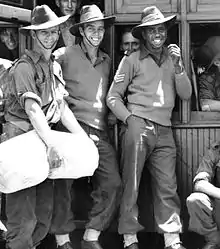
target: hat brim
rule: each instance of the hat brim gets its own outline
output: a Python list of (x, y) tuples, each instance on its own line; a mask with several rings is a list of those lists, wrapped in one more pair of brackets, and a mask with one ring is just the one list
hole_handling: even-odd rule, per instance
[(67, 16), (63, 16), (56, 19), (57, 20), (47, 22), (42, 24), (36, 25), (31, 25), (24, 27), (23, 27), (19, 29), (20, 33), (25, 34), (26, 34), (31, 30), (39, 30), (51, 28), (59, 25), (67, 21), (70, 17), (70, 15), (65, 15)]
[(87, 23), (91, 23), (97, 21), (102, 21), (103, 19), (105, 28), (107, 28), (111, 26), (115, 22), (115, 18), (117, 17), (113, 16), (108, 16), (110, 17), (99, 18), (95, 18), (91, 20), (86, 21), (74, 24), (69, 30), (72, 35), (79, 37), (81, 36), (79, 31), (79, 27), (80, 27), (85, 24)]
[(176, 15), (171, 15), (173, 16), (165, 17), (162, 19), (155, 20), (140, 24), (136, 26), (132, 29), (132, 35), (136, 38), (141, 39), (142, 37), (142, 29), (145, 27), (156, 25), (164, 23), (166, 23), (168, 28), (170, 28), (174, 23), (176, 19)]

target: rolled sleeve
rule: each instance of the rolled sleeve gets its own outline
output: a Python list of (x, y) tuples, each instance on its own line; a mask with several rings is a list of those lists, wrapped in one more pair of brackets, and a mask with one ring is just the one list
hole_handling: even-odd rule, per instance
[(129, 58), (125, 56), (122, 60), (114, 77), (114, 79), (108, 93), (107, 98), (107, 104), (110, 109), (117, 118), (125, 123), (127, 118), (127, 117), (131, 115), (130, 111), (127, 108), (124, 102), (125, 94), (127, 90), (127, 88), (132, 78), (131, 72), (133, 71), (132, 69), (132, 65), (128, 59)]
[(195, 177), (193, 181), (194, 185), (195, 185), (195, 183), (201, 180), (205, 180), (206, 181), (211, 182), (211, 175), (206, 172), (199, 172)]
[(24, 110), (25, 108), (25, 100), (29, 98), (30, 98), (34, 100), (41, 106), (41, 99), (38, 93), (35, 82), (35, 74), (34, 70), (32, 66), (25, 62), (20, 62), (16, 67), (13, 74), (15, 86), (14, 90), (15, 92), (14, 93), (17, 98), (19, 103)]
[(25, 104), (25, 100), (27, 99), (31, 99), (36, 101), (40, 106), (41, 108), (42, 106), (42, 102), (40, 97), (36, 94), (32, 92), (27, 92), (23, 94), (20, 98), (20, 103), (23, 108), (24, 108)]
[(183, 71), (183, 72), (179, 74), (175, 74), (175, 76), (176, 90), (179, 97), (183, 100), (188, 100), (191, 96), (192, 92), (192, 88), (191, 83), (185, 71)]

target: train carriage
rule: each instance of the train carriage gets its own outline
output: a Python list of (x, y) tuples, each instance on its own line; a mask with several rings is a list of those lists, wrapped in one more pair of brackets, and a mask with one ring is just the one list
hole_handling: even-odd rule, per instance
[[(185, 201), (187, 197), (192, 191), (192, 184), (195, 173), (199, 163), (202, 157), (209, 147), (212, 142), (220, 138), (220, 112), (207, 112), (201, 111), (198, 97), (197, 70), (197, 66), (194, 60), (194, 51), (199, 47), (211, 36), (220, 34), (220, 1), (216, 0), (109, 0), (84, 0), (81, 4), (96, 3), (108, 15), (116, 15), (116, 22), (107, 33), (105, 40), (104, 47), (110, 55), (113, 61), (112, 76), (116, 69), (117, 54), (119, 50), (119, 34), (126, 25), (135, 25), (140, 22), (140, 13), (147, 5), (156, 5), (165, 15), (176, 14), (178, 19), (170, 31), (170, 38), (169, 43), (176, 43), (181, 47), (185, 68), (191, 80), (193, 89), (193, 93), (190, 101), (181, 101), (176, 98), (176, 105), (173, 112), (172, 119), (172, 125), (177, 148), (177, 161), (176, 168), (177, 174), (178, 190), (181, 201), (184, 230), (187, 234), (188, 220), (188, 215)], [(14, 27), (18, 28), (28, 22), (31, 10), (35, 5), (48, 4), (51, 8), (55, 8), (54, 0), (0, 0), (0, 27)], [(85, 223), (87, 211), (91, 206), (91, 201), (89, 195), (91, 188), (89, 178), (74, 181), (74, 198), (78, 200), (73, 203), (73, 208), (77, 225), (77, 229), (83, 229)], [(141, 185), (141, 189), (139, 197), (140, 213), (140, 220), (145, 226), (145, 232), (155, 232), (154, 228), (153, 209), (151, 203), (150, 177), (146, 169), (143, 175)], [(31, 47), (31, 40), (23, 35), (19, 35), (19, 55), (23, 52), (25, 48)], [(118, 150), (118, 128), (116, 124), (111, 130), (116, 148)], [(117, 227), (117, 221), (114, 221), (110, 229), (112, 231), (116, 231)], [(1, 112), (1, 123), (4, 120)]]

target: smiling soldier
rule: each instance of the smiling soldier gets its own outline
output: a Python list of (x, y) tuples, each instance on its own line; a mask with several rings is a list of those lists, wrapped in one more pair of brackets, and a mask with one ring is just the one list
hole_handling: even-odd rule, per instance
[(148, 165), (151, 175), (152, 181), (153, 201), (155, 222), (157, 226), (157, 230), (164, 235), (165, 243), (165, 247), (171, 249), (182, 249), (179, 234), (182, 229), (179, 216), (180, 208), (179, 198), (176, 191), (177, 188), (175, 170), (176, 160), (176, 148), (173, 137), (171, 126), (171, 114), (174, 107), (176, 92), (181, 99), (188, 99), (191, 95), (191, 85), (184, 69), (181, 57), (180, 48), (174, 44), (170, 44), (167, 48), (164, 44), (167, 38), (167, 30), (174, 22), (175, 16), (164, 17), (160, 10), (153, 6), (145, 8), (142, 13), (141, 24), (133, 28), (132, 32), (133, 36), (141, 40), (141, 49), (123, 58), (116, 73), (114, 80), (107, 97), (107, 104), (115, 116), (123, 122), (121, 129), (121, 161), (123, 190), (124, 190), (121, 202), (119, 224), (119, 233), (124, 235), (124, 246), (128, 249), (138, 249), (138, 242), (136, 233), (144, 228), (138, 223), (138, 213), (137, 200), (141, 176), (146, 160), (148, 160)]
[[(92, 196), (94, 204), (89, 215), (89, 221), (86, 226), (86, 230), (83, 237), (82, 245), (81, 249), (101, 249), (98, 239), (101, 232), (108, 227), (118, 206), (121, 183), (115, 151), (109, 140), (106, 119), (107, 114), (106, 95), (109, 88), (110, 59), (108, 55), (102, 51), (99, 47), (104, 37), (105, 30), (113, 24), (115, 16), (105, 17), (96, 5), (86, 5), (82, 7), (80, 15), (80, 22), (74, 25), (70, 28), (70, 32), (75, 36), (82, 38), (82, 42), (77, 45), (58, 49), (55, 53), (56, 59), (60, 63), (63, 70), (63, 75), (66, 82), (66, 89), (69, 94), (67, 101), (70, 108), (85, 131), (94, 140), (99, 152), (99, 165), (92, 178), (92, 183), (93, 189)], [(66, 198), (64, 198), (64, 192), (60, 192), (60, 198), (57, 194), (56, 201), (61, 208), (54, 215), (59, 216), (66, 212), (71, 218), (71, 199), (68, 190), (71, 191), (71, 180), (62, 180), (63, 186), (67, 188)], [(68, 236), (64, 234), (58, 238), (63, 245), (67, 240)], [(63, 231), (69, 232), (64, 225)], [(66, 221), (66, 227), (71, 222)]]

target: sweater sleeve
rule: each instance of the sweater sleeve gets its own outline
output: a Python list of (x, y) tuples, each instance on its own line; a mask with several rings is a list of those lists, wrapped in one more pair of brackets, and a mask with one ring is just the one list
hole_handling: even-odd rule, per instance
[(191, 96), (192, 92), (192, 88), (191, 83), (185, 71), (183, 71), (183, 72), (179, 74), (175, 74), (175, 78), (176, 90), (179, 97), (183, 100), (188, 100)]
[(130, 111), (127, 108), (124, 101), (126, 92), (131, 79), (132, 66), (128, 59), (129, 58), (125, 56), (120, 63), (117, 71), (114, 77), (114, 79), (108, 93), (106, 101), (108, 106), (113, 113), (117, 118), (125, 123), (127, 118), (127, 117), (131, 115)]

